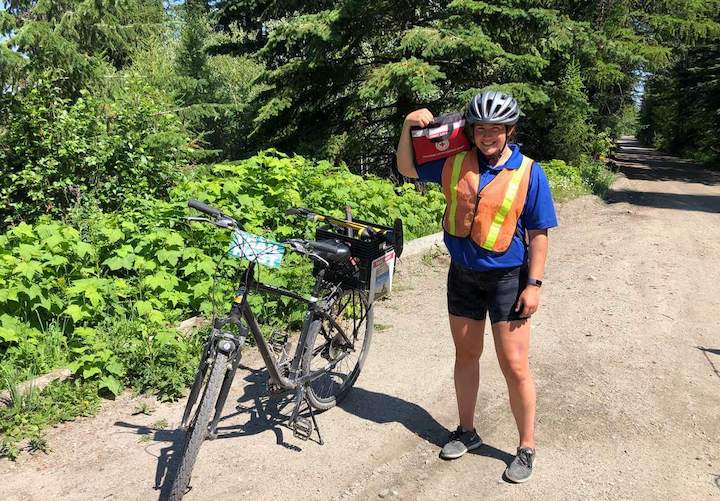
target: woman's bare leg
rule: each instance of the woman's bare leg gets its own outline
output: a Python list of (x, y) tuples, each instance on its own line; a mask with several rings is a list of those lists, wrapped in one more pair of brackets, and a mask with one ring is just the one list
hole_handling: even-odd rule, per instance
[(498, 322), (492, 325), (493, 332), (498, 361), (507, 383), (511, 409), (515, 419), (519, 434), (519, 447), (529, 447), (534, 448), (534, 427), (536, 407), (536, 395), (534, 383), (530, 372), (528, 358), (530, 334), (530, 322), (526, 319), (507, 322)]
[(474, 430), (474, 413), (477, 397), (479, 382), (479, 360), (483, 350), (483, 339), (485, 322), (457, 316), (449, 315), (451, 331), (455, 347), (454, 378), (460, 424), (465, 430)]

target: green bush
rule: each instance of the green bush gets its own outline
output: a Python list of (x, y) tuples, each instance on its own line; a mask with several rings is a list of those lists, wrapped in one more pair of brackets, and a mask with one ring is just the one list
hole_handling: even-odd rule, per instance
[(0, 225), (21, 221), (30, 222), (42, 214), (60, 214), (83, 198), (91, 197), (104, 209), (121, 208), (129, 194), (142, 193), (146, 196), (164, 196), (178, 178), (179, 167), (187, 157), (189, 138), (176, 115), (168, 112), (174, 106), (165, 96), (136, 79), (128, 78), (107, 97), (97, 97), (85, 91), (72, 103), (62, 96), (51, 80), (40, 80), (23, 94), (14, 95), (4, 94), (0, 98), (0, 114), (8, 119), (7, 125), (0, 129), (0, 162), (3, 166), (3, 174), (0, 178)]
[(606, 169), (604, 163), (587, 157), (581, 157), (576, 164), (571, 165), (562, 160), (552, 159), (541, 164), (548, 178), (553, 194), (553, 198), (557, 201), (565, 201), (587, 193), (592, 193), (602, 197), (605, 196), (614, 177), (612, 173)]

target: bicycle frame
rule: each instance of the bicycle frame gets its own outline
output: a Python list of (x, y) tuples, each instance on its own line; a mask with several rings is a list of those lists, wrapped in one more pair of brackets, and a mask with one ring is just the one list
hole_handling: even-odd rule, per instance
[[(183, 419), (185, 423), (197, 397), (207, 366), (202, 365), (213, 359), (216, 350), (227, 354), (231, 363), (222, 386), (215, 408), (214, 416), (209, 427), (209, 438), (216, 438), (217, 426), (241, 358), (241, 353), (248, 331), (252, 334), (267, 369), (271, 381), (283, 391), (296, 391), (297, 404), (290, 421), (297, 421), (300, 404), (303, 398), (305, 384), (321, 376), (343, 359), (347, 354), (335, 359), (325, 367), (306, 374), (299, 374), (304, 350), (313, 348), (306, 346), (310, 327), (313, 321), (319, 318), (330, 322), (345, 343), (352, 343), (344, 329), (326, 311), (326, 306), (318, 295), (323, 283), (324, 269), (317, 274), (315, 285), (309, 298), (280, 287), (273, 286), (254, 280), (255, 261), (250, 262), (240, 286), (236, 293), (230, 312), (225, 317), (215, 319), (212, 333), (205, 346), (199, 372), (193, 385)], [(248, 302), (248, 298), (252, 290), (288, 297), (304, 303), (308, 306), (299, 338), (287, 377), (282, 374), (276, 356), (263, 336), (256, 319)], [(223, 328), (230, 324), (238, 329), (239, 335), (228, 332)], [(362, 323), (362, 317), (357, 323)], [(310, 414), (314, 422), (314, 415)]]

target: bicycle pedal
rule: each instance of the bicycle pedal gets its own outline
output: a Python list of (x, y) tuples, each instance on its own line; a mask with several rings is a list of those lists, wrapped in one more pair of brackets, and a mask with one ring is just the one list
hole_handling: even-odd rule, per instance
[(303, 440), (308, 440), (312, 434), (314, 428), (311, 419), (304, 417), (298, 416), (293, 424), (293, 428), (294, 436)]
[(267, 385), (267, 389), (266, 394), (272, 396), (284, 393), (288, 391), (288, 390), (272, 382), (268, 382)]

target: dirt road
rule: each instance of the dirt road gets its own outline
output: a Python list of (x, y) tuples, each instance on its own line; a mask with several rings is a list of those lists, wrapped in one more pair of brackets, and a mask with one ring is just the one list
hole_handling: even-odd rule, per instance
[[(447, 258), (409, 260), (400, 264), (393, 299), (381, 302), (375, 316), (377, 327), (368, 362), (354, 390), (341, 406), (318, 417), (327, 445), (298, 441), (279, 419), (278, 405), (261, 397), (265, 381), (256, 355), (243, 359), (252, 370), (240, 372), (235, 389), (238, 411), (229, 404), (219, 439), (202, 446), (188, 500), (410, 499), (638, 499), (699, 500), (720, 498), (720, 198), (720, 174), (701, 171), (690, 163), (661, 155), (625, 140), (618, 158), (625, 176), (617, 181), (608, 204), (588, 195), (559, 207), (560, 227), (551, 232), (551, 251), (540, 311), (534, 316), (531, 362), (538, 390), (537, 471), (532, 481), (523, 485), (506, 484), (500, 477), (515, 448), (517, 437), (490, 337), (481, 364), (481, 389), (476, 412), (478, 430), (487, 445), (451, 463), (438, 458), (439, 448), (457, 421), (452, 380), (452, 348), (447, 324), (444, 293)], [(157, 498), (166, 460), (181, 437), (175, 430), (181, 411), (181, 403), (161, 406), (150, 416), (131, 414), (136, 404), (128, 396), (106, 405), (98, 417), (64, 425), (48, 434), (53, 454), (21, 458), (18, 462), (0, 461), (0, 500), (144, 500)]]

